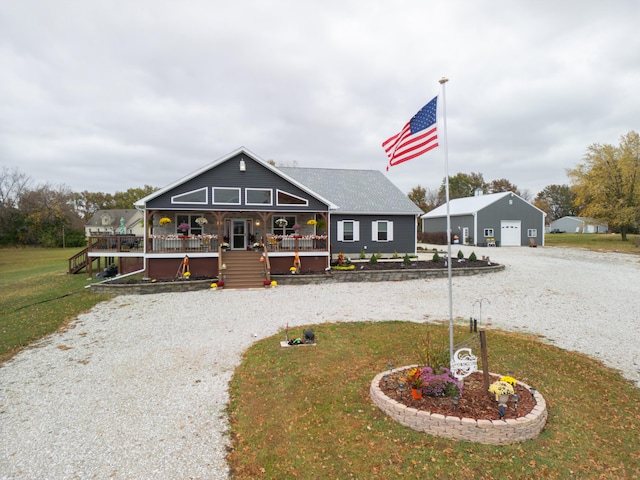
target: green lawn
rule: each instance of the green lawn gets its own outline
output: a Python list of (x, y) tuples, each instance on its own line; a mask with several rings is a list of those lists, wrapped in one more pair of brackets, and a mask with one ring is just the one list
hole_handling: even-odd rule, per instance
[(60, 328), (79, 314), (90, 309), (98, 303), (110, 296), (92, 294), (86, 286), (91, 283), (84, 272), (74, 275), (67, 274), (68, 259), (79, 250), (64, 249), (17, 248), (0, 248), (0, 362), (5, 361), (21, 349)]
[(582, 248), (599, 251), (607, 251), (640, 254), (640, 235), (628, 235), (628, 241), (622, 242), (620, 234), (588, 234), (565, 233), (561, 234), (545, 234), (545, 246), (552, 246)]
[[(429, 326), (408, 322), (312, 324), (318, 339), (316, 347), (280, 348), (284, 332), (256, 343), (247, 351), (231, 382), (229, 411), (231, 419), (233, 447), (228, 459), (236, 478), (309, 479), (481, 478), (485, 479), (580, 478), (618, 479), (640, 478), (640, 450), (637, 443), (640, 426), (640, 390), (616, 372), (585, 356), (540, 343), (534, 337), (491, 331), (487, 332), (490, 371), (501, 373), (512, 371), (516, 378), (538, 389), (547, 402), (549, 417), (545, 430), (535, 439), (519, 444), (500, 446), (484, 445), (438, 438), (403, 427), (382, 413), (368, 397), (369, 385), (374, 376), (388, 368), (389, 363), (399, 366), (417, 363), (416, 342), (425, 336)], [(459, 328), (456, 333), (457, 340), (468, 335), (468, 328)], [(445, 342), (449, 332), (446, 326), (439, 333)]]

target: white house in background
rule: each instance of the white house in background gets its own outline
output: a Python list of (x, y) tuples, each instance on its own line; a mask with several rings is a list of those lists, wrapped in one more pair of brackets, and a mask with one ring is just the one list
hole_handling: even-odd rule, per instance
[(116, 235), (120, 234), (144, 236), (144, 212), (136, 209), (109, 209), (107, 210), (98, 210), (85, 225), (85, 233), (87, 237), (101, 235)]
[[(457, 236), (460, 244), (469, 243), (480, 246), (519, 246), (544, 245), (545, 219), (546, 214), (539, 209), (512, 192), (503, 192), (491, 194), (482, 194), (478, 192), (475, 196), (450, 200), (449, 205), (452, 235)], [(447, 206), (444, 204), (421, 216), (423, 232), (432, 233), (446, 232), (446, 218)]]
[(550, 223), (549, 229), (551, 233), (557, 231), (569, 233), (608, 233), (608, 223), (593, 218), (570, 216), (565, 216)]

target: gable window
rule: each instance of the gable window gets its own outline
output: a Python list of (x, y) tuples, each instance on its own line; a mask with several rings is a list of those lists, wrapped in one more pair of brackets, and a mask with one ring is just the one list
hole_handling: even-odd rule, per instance
[(277, 205), (295, 205), (308, 206), (308, 200), (287, 192), (277, 189)]
[(181, 194), (172, 196), (171, 199), (171, 203), (176, 204), (186, 203), (207, 204), (207, 188), (206, 187), (199, 189), (195, 190)]
[(245, 188), (245, 205), (272, 205), (272, 189)]
[(393, 221), (372, 221), (372, 241), (381, 242), (393, 241)]
[[(275, 235), (291, 235), (295, 233), (292, 227), (296, 224), (296, 216), (274, 216), (272, 222), (272, 230)], [(284, 222), (280, 223), (277, 221), (281, 219), (286, 220), (286, 225)]]
[(492, 228), (485, 228), (484, 231), (484, 237), (488, 238), (490, 237), (494, 237), (494, 229)]
[(527, 236), (530, 237), (537, 237), (537, 229), (528, 229), (527, 232)]
[(220, 204), (239, 205), (241, 196), (239, 188), (213, 187), (213, 204)]
[(359, 241), (359, 222), (352, 220), (346, 220), (342, 221), (337, 221), (337, 240), (344, 242), (355, 242)]

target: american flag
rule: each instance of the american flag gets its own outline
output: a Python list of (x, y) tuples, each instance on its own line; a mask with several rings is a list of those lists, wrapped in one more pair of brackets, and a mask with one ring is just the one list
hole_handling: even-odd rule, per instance
[(386, 153), (390, 160), (387, 169), (388, 171), (389, 166), (394, 166), (417, 157), (437, 147), (438, 147), (437, 124), (437, 95), (419, 111), (403, 128), (400, 132), (386, 140), (382, 145)]

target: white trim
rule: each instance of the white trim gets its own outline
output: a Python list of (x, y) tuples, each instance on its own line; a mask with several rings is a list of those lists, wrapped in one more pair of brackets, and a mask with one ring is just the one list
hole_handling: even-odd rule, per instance
[[(217, 186), (215, 187), (211, 187), (212, 189), (212, 204), (215, 205), (241, 205), (242, 203), (241, 187), (223, 187)], [(238, 194), (238, 201), (237, 203), (227, 202), (216, 202), (215, 199), (215, 191), (216, 189), (223, 190), (236, 190)]]
[[(262, 206), (273, 206), (273, 190), (269, 188), (253, 188), (245, 187), (245, 205)], [(250, 191), (269, 192), (269, 203), (252, 203), (248, 201), (248, 194)]]
[[(182, 193), (171, 197), (171, 204), (191, 204), (208, 205), (208, 187), (203, 187), (201, 188)], [(204, 202), (200, 201), (182, 201), (176, 200), (180, 197), (198, 192), (202, 192), (203, 190), (205, 194), (205, 198)]]
[[(276, 189), (276, 205), (279, 206), (295, 207), (308, 206), (309, 204), (308, 199), (303, 198), (299, 196), (286, 191), (281, 189)], [(280, 203), (278, 200), (278, 193), (282, 193), (291, 197), (292, 197), (296, 198), (300, 200), (305, 203)]]
[[(353, 220), (341, 220), (337, 222), (337, 240), (341, 242), (346, 242), (351, 243), (360, 241), (359, 230), (359, 221)], [(348, 222), (353, 224), (353, 240), (344, 240), (344, 222)]]

